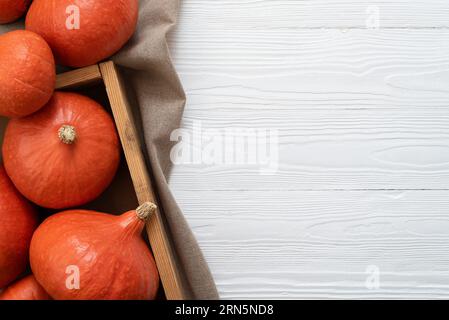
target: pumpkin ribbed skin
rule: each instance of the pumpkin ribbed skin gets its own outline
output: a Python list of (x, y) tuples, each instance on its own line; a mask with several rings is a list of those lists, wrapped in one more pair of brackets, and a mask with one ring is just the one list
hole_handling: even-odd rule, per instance
[(28, 263), (28, 251), (32, 235), (37, 225), (37, 216), (35, 211), (31, 205), (20, 195), (8, 177), (3, 167), (0, 167), (0, 288), (4, 287), (16, 279), (25, 270)]
[(14, 283), (7, 288), (0, 294), (0, 300), (50, 300), (51, 298), (40, 285), (36, 280), (34, 276), (30, 275)]
[(51, 49), (42, 37), (32, 32), (23, 30), (18, 30), (4, 34), (0, 36), (0, 115), (8, 117), (19, 117), (26, 116), (38, 110), (46, 104), (52, 96), (55, 84), (56, 75), (55, 70), (55, 63)]
[(25, 12), (30, 4), (31, 0), (0, 0), (0, 24), (10, 23), (20, 18)]
[[(3, 145), (3, 156), (5, 168), (16, 187), (26, 198), (43, 207), (55, 209), (69, 208), (85, 204), (96, 198), (109, 186), (118, 168), (120, 157), (120, 146), (114, 123), (109, 114), (95, 101), (80, 94), (56, 92), (48, 104), (38, 112), (28, 117), (11, 120), (7, 125)], [(65, 126), (72, 127), (76, 132), (76, 138), (72, 144), (66, 144), (61, 139), (59, 130)]]
[[(153, 257), (143, 239), (141, 235), (145, 223), (138, 218), (135, 211), (130, 211), (120, 216), (116, 216), (90, 211), (74, 210), (64, 212), (51, 216), (38, 228), (33, 237), (30, 250), (30, 259), (33, 272), (38, 281), (55, 300), (150, 300), (156, 297), (159, 284), (159, 278)], [(73, 286), (67, 286), (67, 281), (73, 284), (69, 278), (73, 265), (79, 269), (79, 289)]]
[[(34, 0), (28, 12), (26, 19), (26, 29), (38, 33), (48, 42), (54, 53), (57, 61), (64, 65), (75, 67), (81, 67), (94, 64), (116, 53), (131, 37), (135, 31), (138, 17), (138, 0)], [(79, 8), (79, 28), (72, 22), (76, 12), (69, 9), (74, 5)]]

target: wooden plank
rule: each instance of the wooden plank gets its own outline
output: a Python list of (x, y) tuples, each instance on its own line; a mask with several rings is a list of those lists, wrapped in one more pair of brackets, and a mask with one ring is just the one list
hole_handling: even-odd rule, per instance
[[(188, 107), (183, 121), (185, 131), (190, 133), (201, 124), (203, 132), (212, 130), (222, 134), (231, 128), (252, 128), (256, 130), (278, 129), (279, 138), (278, 152), (279, 160), (279, 169), (274, 175), (261, 175), (261, 171), (266, 165), (250, 164), (244, 165), (228, 163), (214, 164), (201, 163), (195, 164), (179, 164), (173, 168), (170, 179), (171, 187), (180, 190), (197, 190), (198, 192), (210, 190), (297, 190), (404, 189), (449, 189), (449, 111), (445, 108), (406, 108), (350, 109), (332, 108), (333, 101), (331, 97), (323, 93), (323, 98), (330, 107), (326, 110), (313, 110), (295, 109), (285, 106), (270, 109), (255, 110), (256, 106), (240, 104), (218, 107), (214, 110), (201, 110)], [(191, 139), (190, 159), (193, 163), (193, 152), (204, 150), (211, 147), (206, 143), (200, 144)], [(227, 147), (237, 153), (236, 148), (228, 144), (218, 144), (219, 149), (224, 155)], [(243, 150), (242, 154), (248, 159), (248, 150)], [(446, 99), (449, 106), (449, 94)], [(276, 161), (276, 157), (270, 157)]]
[(95, 65), (79, 69), (78, 69), (60, 74), (57, 75), (56, 84), (56, 89), (71, 89), (91, 84), (98, 83), (102, 81), (102, 77), (98, 65)]
[[(268, 299), (272, 298), (293, 299), (328, 298), (441, 298), (449, 294), (449, 280), (447, 244), (449, 240), (449, 191), (260, 191), (194, 191), (173, 189), (174, 193), (190, 224), (214, 273), (222, 299)], [(369, 266), (378, 266), (380, 273), (380, 289), (368, 289), (364, 283), (369, 275), (366, 271)]]
[[(407, 80), (412, 84), (421, 83), (425, 85), (439, 85), (433, 79), (432, 74), (445, 76), (449, 59), (449, 29), (416, 29), (381, 30), (358, 29), (345, 31), (322, 29), (282, 29), (270, 28), (266, 30), (252, 29), (234, 29), (231, 23), (224, 30), (197, 29), (193, 34), (180, 27), (171, 42), (174, 61), (190, 99), (206, 93), (218, 100), (232, 102), (258, 96), (259, 106), (268, 107), (279, 104), (295, 104), (295, 93), (309, 93), (308, 99), (295, 106), (300, 108), (308, 101), (315, 102), (313, 94), (321, 90), (330, 94), (335, 94), (348, 92), (374, 94), (383, 89), (392, 90), (395, 95), (411, 94), (411, 98), (420, 93), (432, 98), (430, 92), (399, 91), (401, 83), (396, 82)], [(439, 83), (441, 88), (448, 92), (443, 80)], [(433, 90), (437, 98), (444, 90)], [(215, 107), (204, 102), (205, 107)], [(391, 98), (384, 93), (384, 99)], [(428, 82), (422, 82), (427, 77)]]
[(366, 23), (370, 16), (378, 13), (381, 28), (429, 28), (449, 26), (447, 18), (449, 14), (449, 3), (445, 0), (429, 0), (425, 1), (411, 0), (374, 1), (370, 0), (315, 0), (311, 1), (291, 0), (260, 0), (256, 1), (226, 0), (215, 1), (203, 0), (189, 0), (183, 2), (180, 23), (177, 29), (183, 32), (193, 32), (209, 30), (216, 30), (219, 36), (219, 30), (230, 29), (238, 30), (247, 29), (253, 29), (265, 30), (269, 29), (334, 28), (344, 29), (351, 28), (366, 28)]
[[(127, 161), (135, 188), (139, 202), (141, 203), (149, 201), (157, 204), (157, 201), (149, 174), (145, 162), (132, 114), (131, 108), (126, 97), (125, 91), (117, 70), (113, 62), (100, 63), (100, 69), (106, 88)], [(147, 224), (147, 231), (167, 299), (172, 300), (181, 300), (185, 297), (179, 272), (173, 249), (171, 247), (160, 211), (158, 210), (152, 217)]]
[[(171, 173), (170, 185), (209, 263), (221, 296), (225, 299), (314, 298), (447, 298), (449, 293), (448, 242), (449, 129), (449, 45), (448, 18), (449, 2), (445, 0), (416, 1), (322, 0), (306, 1), (284, 0), (236, 1), (187, 0), (183, 2), (179, 25), (170, 37), (171, 53), (187, 94), (184, 127), (191, 132), (194, 121), (201, 121), (204, 129), (222, 130), (229, 127), (277, 128), (280, 135), (280, 171), (273, 176), (262, 176), (255, 166), (197, 165), (176, 165)], [(366, 289), (367, 268), (371, 263), (380, 267), (380, 289)], [(366, 30), (367, 9), (374, 5), (379, 8), (380, 30)]]
[(236, 30), (232, 39), (233, 29), (222, 33), (198, 29), (199, 37), (181, 29), (177, 33), (182, 40), (173, 43), (175, 62), (188, 96), (184, 120), (185, 129), (192, 131), (195, 122), (201, 122), (203, 129), (213, 129), (223, 132), (223, 128), (237, 127), (259, 129), (277, 129), (279, 133), (279, 172), (275, 175), (262, 177), (257, 166), (219, 165), (184, 165), (174, 167), (170, 179), (172, 188), (190, 190), (237, 190), (410, 189), (447, 189), (449, 184), (449, 91), (446, 84), (449, 80), (449, 31), (445, 29), (425, 30), (352, 30), (345, 33), (333, 30), (272, 30), (266, 33), (256, 30)]

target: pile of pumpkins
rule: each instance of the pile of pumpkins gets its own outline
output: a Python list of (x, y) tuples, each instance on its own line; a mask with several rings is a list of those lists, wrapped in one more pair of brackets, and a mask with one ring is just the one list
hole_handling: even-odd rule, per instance
[[(142, 236), (145, 222), (156, 209), (155, 204), (147, 203), (120, 216), (75, 209), (97, 198), (112, 182), (120, 161), (120, 145), (113, 119), (97, 102), (80, 94), (67, 92), (54, 92), (56, 75), (55, 64), (71, 67), (82, 67), (97, 63), (116, 53), (131, 37), (135, 31), (138, 17), (138, 0), (33, 0), (1, 0), (0, 5), (0, 23), (10, 23), (26, 13), (25, 30), (13, 31), (0, 36), (0, 115), (9, 118), (2, 147), (3, 164), (0, 168), (0, 300), (41, 300), (46, 299), (69, 300), (73, 299), (92, 300), (115, 299), (150, 300), (156, 297), (159, 285), (159, 277), (153, 257)], [(51, 216), (41, 223), (35, 206), (63, 211)]]

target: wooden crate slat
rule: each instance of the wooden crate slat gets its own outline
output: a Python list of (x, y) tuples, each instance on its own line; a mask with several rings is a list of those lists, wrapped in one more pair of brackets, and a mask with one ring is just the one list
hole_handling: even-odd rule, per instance
[(102, 82), (102, 76), (98, 65), (95, 65), (84, 68), (78, 69), (64, 73), (58, 75), (56, 79), (56, 89), (71, 89), (90, 84)]
[[(148, 170), (146, 166), (142, 149), (134, 122), (131, 109), (126, 96), (124, 88), (117, 70), (113, 62), (100, 63), (100, 71), (104, 82), (123, 147), (139, 203), (150, 201), (157, 204), (156, 198)], [(159, 209), (147, 224), (147, 231), (167, 299), (172, 300), (181, 300), (185, 299), (185, 295), (182, 285), (181, 277), (178, 271), (178, 267), (173, 250), (170, 244), (161, 213)]]

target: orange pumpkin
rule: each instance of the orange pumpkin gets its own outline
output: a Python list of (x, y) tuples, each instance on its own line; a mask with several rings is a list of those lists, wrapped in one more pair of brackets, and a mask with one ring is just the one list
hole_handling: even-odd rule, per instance
[(7, 125), (3, 145), (3, 156), (5, 168), (16, 187), (26, 198), (43, 207), (57, 209), (79, 206), (87, 203), (98, 197), (108, 186), (112, 181), (119, 164), (120, 156), (120, 146), (114, 123), (109, 114), (95, 101), (80, 94), (56, 92), (48, 104), (38, 112), (30, 116), (11, 120)]
[(40, 285), (36, 280), (34, 276), (30, 275), (18, 281), (11, 285), (0, 294), (0, 300), (50, 300), (51, 298)]
[(37, 111), (47, 103), (51, 97), (54, 89), (56, 76), (55, 69), (55, 64), (52, 52), (48, 45), (42, 37), (32, 32), (23, 30), (19, 30), (0, 35), (0, 116), (17, 117), (26, 116)]
[(32, 235), (37, 225), (37, 216), (35, 211), (31, 205), (20, 195), (8, 177), (3, 167), (0, 167), (0, 288), (4, 287), (16, 279), (25, 270), (28, 263), (28, 251)]
[(36, 231), (33, 237), (30, 249), (30, 261), (33, 272), (37, 280), (54, 299), (61, 300), (150, 300), (155, 298), (159, 287), (159, 277), (153, 257), (141, 234), (146, 221), (156, 208), (155, 204), (145, 203), (136, 210), (130, 211), (120, 216), (116, 216), (92, 211), (76, 210), (63, 212), (49, 217)]
[(64, 65), (75, 67), (81, 67), (94, 64), (109, 57), (118, 51), (132, 36), (136, 27), (138, 16), (138, 0), (47, 0), (34, 0), (28, 12), (26, 19), (26, 29), (40, 34), (49, 44), (53, 51), (58, 62)]
[(10, 23), (20, 18), (25, 12), (30, 4), (31, 0), (0, 0), (0, 24)]

